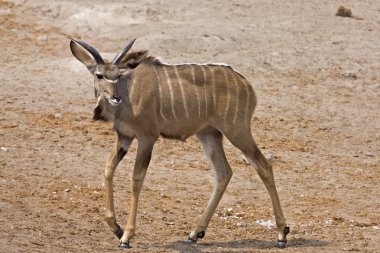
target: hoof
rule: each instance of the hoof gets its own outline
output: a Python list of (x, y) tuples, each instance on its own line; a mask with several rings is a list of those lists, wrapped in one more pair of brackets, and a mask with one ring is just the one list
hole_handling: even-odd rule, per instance
[(127, 249), (131, 248), (129, 244), (130, 243), (120, 243), (119, 248), (122, 248)]
[(279, 240), (278, 241), (276, 246), (279, 248), (286, 248), (287, 244), (287, 241)]
[(205, 232), (204, 231), (200, 231), (197, 236), (199, 238), (204, 238), (205, 234)]
[(189, 244), (195, 244), (196, 242), (197, 241), (189, 237), (185, 242)]
[(123, 229), (120, 228), (120, 225), (118, 229), (115, 233), (115, 235), (119, 238), (117, 239), (121, 239), (123, 235), (124, 232)]
[(197, 234), (197, 238), (196, 239), (192, 239), (191, 237), (188, 238), (186, 242), (192, 244), (196, 243), (198, 239), (204, 238), (205, 234), (205, 231), (201, 231)]

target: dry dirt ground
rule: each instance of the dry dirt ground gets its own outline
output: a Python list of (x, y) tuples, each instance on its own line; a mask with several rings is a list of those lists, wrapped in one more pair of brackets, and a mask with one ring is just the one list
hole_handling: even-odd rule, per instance
[[(128, 1), (64, 0), (58, 1), (24, 0), (0, 1), (0, 78), (0, 252), (119, 252), (117, 238), (110, 232), (104, 219), (103, 168), (114, 138), (110, 125), (91, 121), (94, 104), (92, 78), (85, 68), (73, 58), (69, 50), (69, 37), (86, 40), (102, 52), (116, 53), (130, 38), (138, 37), (135, 48), (146, 48), (170, 63), (193, 62), (225, 62), (231, 64), (251, 81), (258, 96), (258, 105), (252, 125), (254, 138), (266, 154), (272, 156), (278, 190), (291, 230), (288, 249), (275, 249), (276, 230), (259, 224), (261, 220), (274, 222), (269, 196), (255, 171), (243, 162), (241, 154), (226, 140), (225, 147), (234, 175), (204, 238), (196, 246), (183, 243), (204, 209), (212, 189), (212, 173), (198, 141), (193, 136), (185, 142), (160, 139), (156, 146), (143, 190), (138, 219), (138, 229), (129, 252), (337, 252), (345, 251), (379, 252), (380, 236), (380, 171), (380, 2), (375, 0), (353, 1), (318, 0), (312, 1), (295, 0), (215, 1), (156, 1), (150, 0)], [(115, 202), (118, 222), (125, 226), (131, 191), (131, 170), (136, 150), (135, 142), (130, 152), (120, 165), (116, 174)], [(354, 17), (346, 18), (334, 16), (341, 3), (352, 9)]]

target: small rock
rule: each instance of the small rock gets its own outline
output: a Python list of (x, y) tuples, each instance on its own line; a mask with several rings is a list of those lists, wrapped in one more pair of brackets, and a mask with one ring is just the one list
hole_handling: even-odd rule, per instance
[(5, 152), (9, 151), (8, 150), (6, 147), (1, 147), (1, 150)]
[(233, 213), (233, 208), (227, 208), (226, 210), (226, 214), (227, 216), (231, 216)]
[(337, 9), (336, 16), (347, 17), (352, 17), (352, 10), (349, 8), (343, 7), (345, 6), (341, 6)]
[(59, 145), (58, 143), (58, 147), (63, 148), (61, 149), (65, 148), (64, 144), (60, 143)]
[(260, 225), (264, 226), (270, 229), (274, 228), (275, 227), (273, 223), (269, 220), (268, 221), (262, 220), (257, 220), (256, 223)]
[(238, 222), (236, 225), (239, 227), (247, 227), (248, 226), (246, 222), (242, 221), (243, 222)]
[(65, 189), (64, 192), (67, 193), (71, 191), (70, 189)]
[(358, 78), (356, 74), (357, 73), (355, 73), (352, 71), (342, 71), (341, 74), (343, 77), (354, 79), (356, 80)]
[(62, 114), (61, 113), (57, 113), (53, 116), (57, 119), (61, 119), (62, 118)]
[(325, 224), (328, 225), (332, 225), (333, 221), (332, 219), (327, 219), (329, 220), (325, 220)]
[(372, 226), (373, 229), (378, 230), (380, 228), (377, 226)]

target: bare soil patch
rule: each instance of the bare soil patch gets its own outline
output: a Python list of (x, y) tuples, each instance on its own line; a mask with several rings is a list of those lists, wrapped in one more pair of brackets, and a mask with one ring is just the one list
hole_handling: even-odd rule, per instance
[[(255, 140), (267, 155), (272, 155), (278, 191), (291, 229), (288, 249), (275, 249), (276, 230), (260, 225), (257, 221), (274, 221), (269, 197), (257, 174), (243, 162), (241, 154), (226, 140), (225, 147), (234, 175), (204, 238), (196, 246), (183, 243), (205, 207), (212, 189), (212, 172), (196, 138), (191, 137), (185, 143), (161, 139), (157, 142), (142, 194), (138, 220), (138, 228), (131, 252), (334, 252), (347, 251), (376, 252), (380, 243), (379, 229), (380, 211), (379, 185), (380, 125), (380, 3), (376, 1), (345, 1), (344, 5), (361, 19), (335, 17), (339, 1), (176, 1), (111, 1), (68, 0), (42, 1), (0, 1), (0, 47), (2, 54), (0, 65), (0, 252), (107, 252), (118, 251), (116, 238), (108, 229), (104, 218), (103, 168), (114, 139), (110, 125), (91, 121), (94, 104), (92, 81), (86, 69), (71, 56), (68, 38), (84, 39), (101, 51), (115, 53), (131, 38), (137, 37), (136, 48), (146, 48), (169, 63), (194, 62), (225, 62), (232, 65), (250, 80), (258, 96), (258, 105), (252, 125)], [(125, 226), (130, 197), (131, 170), (136, 151), (135, 142), (128, 155), (119, 166), (115, 180), (116, 219)]]

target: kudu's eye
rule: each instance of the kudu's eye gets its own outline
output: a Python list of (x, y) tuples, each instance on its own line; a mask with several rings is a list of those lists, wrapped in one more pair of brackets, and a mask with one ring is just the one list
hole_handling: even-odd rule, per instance
[(103, 79), (103, 75), (99, 74), (96, 74), (97, 79)]

